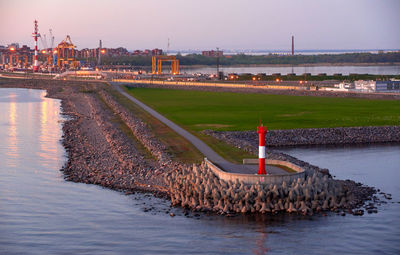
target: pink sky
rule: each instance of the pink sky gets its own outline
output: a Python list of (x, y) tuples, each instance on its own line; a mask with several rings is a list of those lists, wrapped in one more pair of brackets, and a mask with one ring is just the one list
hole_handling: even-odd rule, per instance
[(209, 49), (217, 47), (224, 49), (290, 49), (290, 36), (295, 35), (297, 49), (400, 49), (400, 0), (337, 0), (333, 1), (323, 0), (282, 0), (278, 1), (260, 0), (128, 0), (70, 0), (66, 1), (52, 0), (0, 0), (0, 45), (16, 42), (32, 46), (33, 19), (38, 19), (41, 34), (47, 34), (50, 27), (53, 31), (56, 43), (60, 42), (68, 33), (78, 48), (97, 47), (99, 38), (103, 40), (104, 47), (115, 47), (122, 46), (131, 50), (157, 47), (166, 49), (168, 37), (171, 42), (171, 49), (179, 50), (188, 49)]

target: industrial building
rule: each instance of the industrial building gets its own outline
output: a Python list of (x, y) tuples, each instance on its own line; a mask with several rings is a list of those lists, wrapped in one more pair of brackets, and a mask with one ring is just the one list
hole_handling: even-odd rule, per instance
[(20, 48), (18, 43), (13, 43), (6, 46), (0, 46), (0, 67), (2, 68), (11, 69), (26, 68), (33, 63), (33, 59), (34, 51), (28, 47), (29, 46), (24, 45)]
[(354, 82), (354, 86), (356, 90), (363, 92), (395, 92), (400, 93), (400, 80), (392, 80), (380, 81), (366, 80), (368, 81), (363, 80), (359, 80)]
[[(129, 52), (126, 48), (120, 47), (116, 48), (101, 48), (102, 52), (102, 55), (110, 57), (129, 56), (133, 55), (134, 56), (154, 56), (163, 55), (163, 50), (161, 49), (156, 48), (152, 50), (148, 49), (144, 50), (145, 51), (139, 50), (134, 50), (133, 52)], [(96, 48), (90, 49), (89, 48), (85, 48), (80, 50), (76, 50), (76, 57), (79, 58), (96, 58), (99, 54), (100, 47)]]
[(213, 50), (209, 51), (202, 51), (202, 55), (204, 56), (211, 57), (222, 57), (223, 55), (223, 51), (218, 50), (216, 51)]
[(372, 80), (359, 80), (352, 82), (342, 82), (334, 85), (334, 87), (326, 87), (322, 90), (329, 91), (353, 92), (371, 92), (376, 93), (374, 92), (396, 93), (400, 93), (400, 80), (391, 79), (393, 80), (380, 80), (376, 81)]
[(343, 92), (354, 91), (354, 83), (346, 82), (342, 82), (337, 84), (336, 85), (335, 83), (333, 88), (331, 87), (327, 87), (323, 88), (323, 90), (328, 91), (339, 91)]

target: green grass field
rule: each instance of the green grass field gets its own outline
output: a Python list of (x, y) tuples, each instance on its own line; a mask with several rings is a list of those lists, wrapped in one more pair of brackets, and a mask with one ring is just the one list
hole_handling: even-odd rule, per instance
[(136, 88), (126, 87), (129, 93), (164, 115), (171, 120), (191, 131), (200, 131), (205, 129), (222, 130), (255, 130), (261, 119), (265, 126), (272, 129), (318, 128), (331, 127), (377, 126), (388, 125), (400, 125), (400, 100), (376, 100), (330, 97), (316, 97), (256, 94), (247, 94), (220, 92), (211, 92), (146, 88)]

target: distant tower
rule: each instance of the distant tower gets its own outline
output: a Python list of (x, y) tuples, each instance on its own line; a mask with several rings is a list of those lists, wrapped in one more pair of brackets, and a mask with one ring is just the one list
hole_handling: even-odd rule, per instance
[(216, 51), (217, 57), (217, 74), (216, 74), (218, 78), (219, 76), (219, 57), (220, 59), (219, 53), (219, 49), (217, 46), (216, 50), (217, 48), (217, 53)]
[(169, 53), (170, 45), (170, 38), (168, 38), (167, 49), (166, 55), (170, 54)]
[(292, 42), (291, 46), (292, 44), (291, 51), (291, 55), (294, 55), (294, 36), (292, 36)]
[(38, 33), (38, 23), (36, 19), (34, 22), (34, 31), (33, 35), (34, 39), (34, 48), (35, 46), (34, 53), (34, 61), (33, 70), (34, 72), (38, 72), (39, 71), (38, 56), (38, 51), (37, 40), (38, 36), (41, 36)]
[(100, 66), (101, 64), (101, 58), (102, 44), (102, 40), (100, 40), (99, 43), (99, 48), (98, 57), (98, 61), (97, 65)]

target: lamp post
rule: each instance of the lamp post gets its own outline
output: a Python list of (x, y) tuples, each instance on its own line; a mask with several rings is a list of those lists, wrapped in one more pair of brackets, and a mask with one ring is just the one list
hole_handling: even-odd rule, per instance
[(219, 49), (217, 46), (216, 50), (217, 48), (217, 53), (216, 51), (217, 57), (217, 72), (216, 76), (219, 81)]

